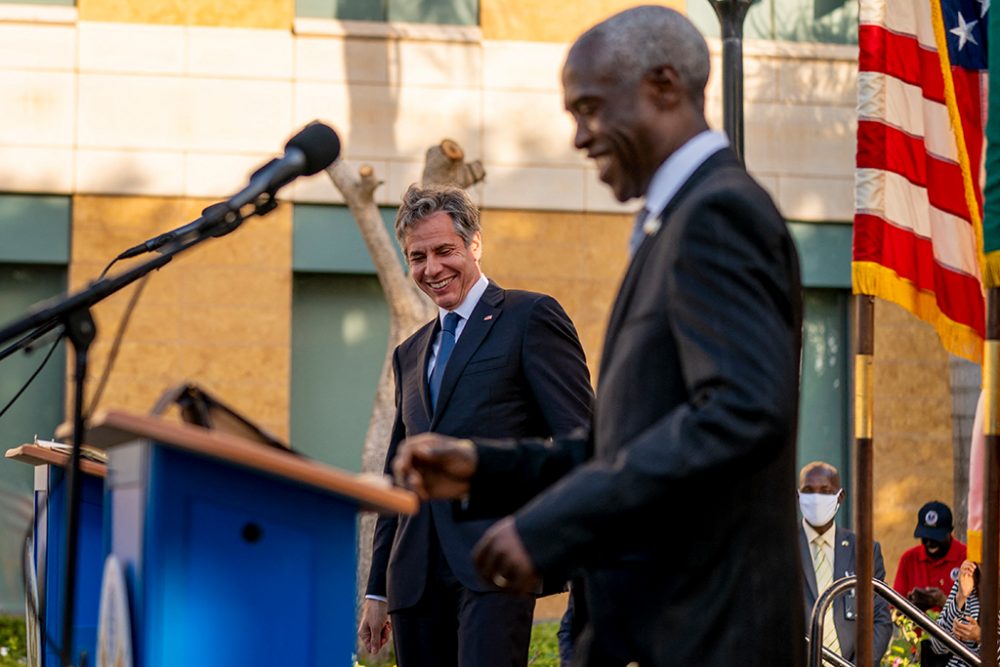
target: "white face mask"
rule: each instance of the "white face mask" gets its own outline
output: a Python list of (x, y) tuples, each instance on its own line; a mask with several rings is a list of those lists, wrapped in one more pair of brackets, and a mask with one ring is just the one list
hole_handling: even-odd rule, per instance
[(839, 508), (839, 494), (799, 493), (799, 505), (803, 516), (810, 525), (816, 527), (824, 526), (834, 518)]

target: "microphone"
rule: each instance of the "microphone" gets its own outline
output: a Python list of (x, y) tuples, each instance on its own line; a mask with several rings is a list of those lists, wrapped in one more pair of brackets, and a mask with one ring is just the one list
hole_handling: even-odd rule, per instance
[(227, 203), (234, 209), (239, 209), (264, 194), (272, 198), (276, 191), (300, 176), (315, 174), (329, 166), (340, 156), (340, 141), (333, 129), (315, 120), (301, 130), (286, 143), (284, 156), (270, 161), (255, 171), (251, 176), (248, 186), (229, 199)]
[(202, 211), (201, 217), (183, 226), (143, 242), (121, 253), (117, 259), (125, 259), (156, 250), (169, 243), (195, 235), (208, 227), (212, 236), (221, 236), (235, 229), (242, 220), (239, 210), (249, 203), (255, 202), (264, 194), (269, 202), (278, 190), (302, 175), (312, 175), (326, 168), (340, 156), (340, 142), (335, 130), (318, 121), (313, 121), (287, 141), (283, 157), (270, 160), (251, 174), (248, 185), (226, 201), (213, 204)]
[(207, 225), (213, 225), (221, 220), (228, 214), (233, 214), (226, 203), (217, 203), (203, 209), (201, 216), (195, 220), (182, 226), (141, 243), (126, 250), (119, 255), (117, 259), (128, 259), (146, 253), (154, 251), (171, 242), (185, 237), (200, 230)]

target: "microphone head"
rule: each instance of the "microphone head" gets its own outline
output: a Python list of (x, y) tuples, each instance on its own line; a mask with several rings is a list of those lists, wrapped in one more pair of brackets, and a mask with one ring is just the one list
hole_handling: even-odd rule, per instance
[(312, 175), (324, 169), (334, 162), (339, 156), (340, 150), (340, 141), (335, 131), (330, 127), (318, 121), (313, 121), (302, 129), (287, 142), (285, 149), (295, 148), (301, 151), (305, 157), (305, 166), (302, 175)]

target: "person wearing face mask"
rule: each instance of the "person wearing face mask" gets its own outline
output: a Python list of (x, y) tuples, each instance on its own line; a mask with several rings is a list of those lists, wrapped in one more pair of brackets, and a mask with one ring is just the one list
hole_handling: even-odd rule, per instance
[[(952, 512), (946, 504), (936, 500), (924, 504), (918, 512), (914, 537), (920, 539), (921, 543), (904, 552), (899, 562), (893, 588), (923, 610), (940, 611), (944, 605), (948, 594), (958, 577), (962, 563), (966, 560), (966, 545), (952, 536), (953, 524)], [(938, 656), (930, 650), (925, 641), (922, 645), (921, 665), (925, 667), (941, 667), (948, 662), (949, 655)]]
[[(812, 610), (819, 595), (836, 580), (856, 573), (856, 537), (853, 532), (834, 525), (836, 514), (845, 497), (838, 470), (829, 463), (816, 461), (808, 464), (800, 470), (798, 496), (799, 505), (803, 518), (800, 528), (800, 551), (805, 583), (804, 596), (807, 627)], [(857, 608), (856, 595), (852, 592), (838, 597), (828, 609), (824, 621), (823, 644), (849, 661), (855, 661)], [(892, 624), (888, 606), (884, 599), (876, 596), (874, 613), (873, 664), (878, 666), (892, 636)], [(885, 570), (879, 542), (874, 542), (874, 572), (876, 577), (884, 580)]]

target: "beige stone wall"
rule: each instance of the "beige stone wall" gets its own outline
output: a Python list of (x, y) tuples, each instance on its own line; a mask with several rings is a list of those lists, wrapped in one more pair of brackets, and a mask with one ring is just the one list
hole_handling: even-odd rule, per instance
[[(178, 257), (150, 277), (132, 317), (100, 405), (147, 413), (165, 389), (190, 379), (283, 438), (288, 434), (291, 308), (291, 207), (278, 208), (265, 219), (252, 219), (224, 239), (211, 239)], [(160, 198), (76, 196), (73, 201), (72, 251), (69, 272), (70, 290), (77, 290), (96, 277), (115, 254), (136, 243), (196, 218), (208, 201)], [(134, 290), (133, 284), (92, 309), (99, 333), (91, 354), (89, 392), (93, 392), (102, 373), (121, 318)]]
[(894, 577), (899, 558), (906, 549), (918, 542), (912, 536), (918, 508), (927, 500), (941, 500), (953, 508), (952, 428), (948, 357), (933, 329), (900, 307), (877, 299), (875, 311), (874, 414), (874, 535), (881, 543), (890, 585)]
[[(581, 33), (595, 23), (617, 12), (639, 4), (633, 0), (578, 0), (566, 3), (539, 2), (535, 0), (481, 0), (480, 5), (480, 21), (485, 39), (561, 42), (571, 42)], [(672, 2), (652, 3), (669, 6), (684, 12), (685, 0), (676, 0)]]
[(632, 220), (628, 215), (496, 210), (486, 209), (482, 215), (484, 239), (483, 270), (488, 276), (507, 288), (527, 289), (550, 294), (562, 304), (576, 326), (586, 353), (592, 379), (596, 380), (604, 334), (611, 305), (627, 263), (627, 242)]
[(94, 21), (179, 25), (222, 26), (237, 28), (254, 28), (289, 29), (294, 18), (294, 0), (228, 0), (221, 2), (214, 0), (143, 0), (139, 2), (132, 0), (79, 0), (77, 4), (81, 21)]

